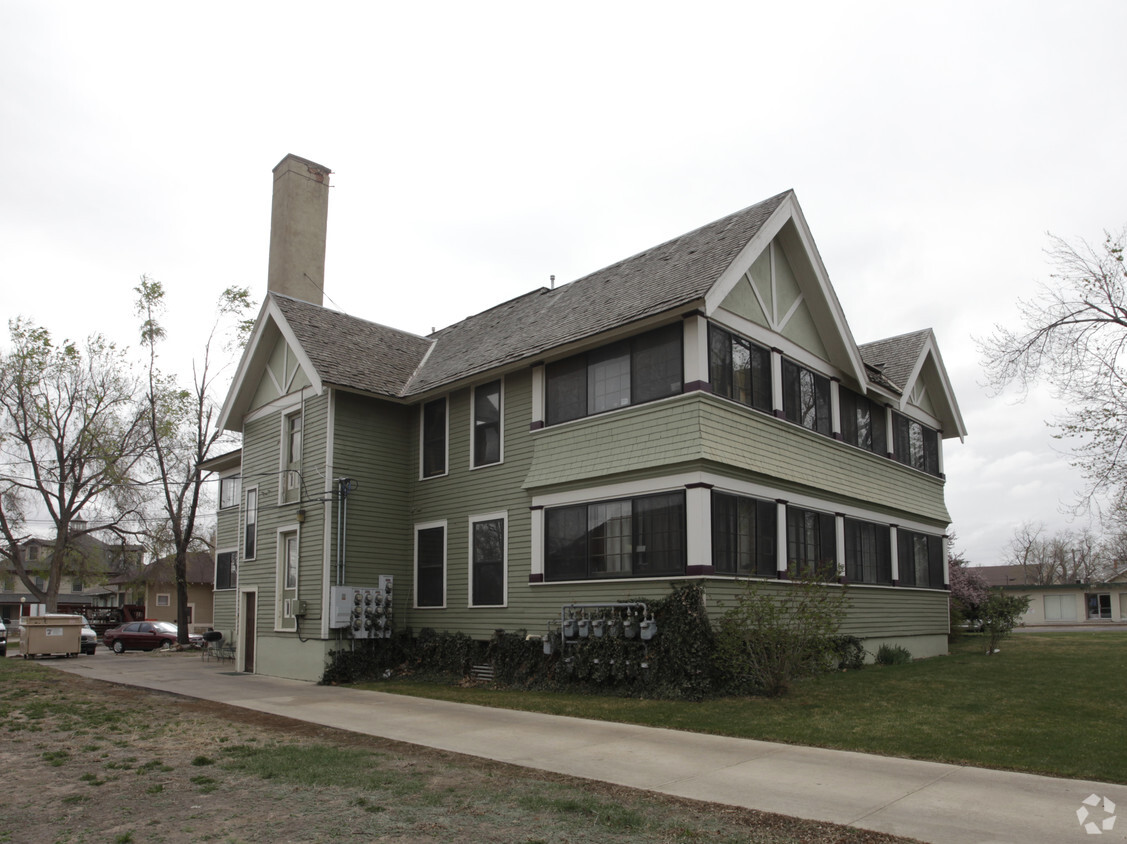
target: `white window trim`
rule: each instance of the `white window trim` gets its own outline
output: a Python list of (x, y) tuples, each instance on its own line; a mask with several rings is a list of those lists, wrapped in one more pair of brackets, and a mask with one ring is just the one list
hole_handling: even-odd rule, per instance
[[(468, 522), (467, 584), (468, 582), (467, 603), (467, 608), (508, 608), (508, 541), (509, 537), (508, 524), (508, 511), (497, 512), (470, 516)], [(474, 523), (501, 520), (503, 524), (502, 565), (502, 603), (496, 604), (475, 605), (473, 601), (474, 574), (473, 545)]]
[(213, 584), (218, 583), (218, 556), (221, 554), (232, 553), (235, 555), (236, 569), (236, 575), (234, 584), (232, 586), (223, 588), (215, 587), (215, 591), (221, 591), (225, 592), (237, 589), (238, 582), (237, 575), (238, 565), (240, 558), (239, 553), (240, 549), (237, 547), (224, 547), (216, 549), (214, 562), (213, 579)]
[[(430, 610), (445, 609), (447, 604), (448, 555), (449, 539), (449, 533), (446, 519), (428, 522), (416, 523), (413, 529), (413, 563), (412, 567), (413, 589), (412, 599), (413, 609)], [(419, 547), (418, 536), (420, 531), (439, 527), (443, 528), (443, 550), (442, 601), (439, 606), (418, 606), (418, 559)]]
[[(254, 485), (244, 489), (242, 493), (242, 502), (240, 524), (240, 539), (241, 559), (248, 561), (256, 560), (259, 547), (259, 522), (258, 513), (261, 499), (258, 485)], [(248, 507), (247, 502), (251, 492), (255, 493), (255, 532), (254, 555), (246, 555), (246, 536)]]
[[(159, 608), (167, 608), (171, 607), (171, 593), (155, 593), (155, 605)], [(163, 598), (164, 603), (160, 603)]]
[[(450, 471), (450, 461), (449, 457), (451, 404), (450, 395), (432, 398), (421, 403), (419, 409), (419, 437), (418, 474), (420, 482), (448, 476)], [(425, 468), (425, 409), (427, 405), (439, 400), (443, 400), (445, 407), (444, 472), (428, 476), (424, 474)]]
[(239, 485), (239, 490), (233, 505), (223, 506), (222, 490), (224, 481), (235, 480), (241, 480), (241, 469), (237, 469), (220, 476), (219, 482), (220, 487), (217, 510), (228, 510), (239, 506), (242, 493), (241, 482)]
[[(260, 640), (257, 618), (260, 609), (259, 594), (259, 587), (255, 585), (239, 589), (236, 605), (235, 638), (233, 644), (236, 648), (236, 670), (243, 673), (246, 669), (246, 653), (243, 641), (246, 631), (245, 605), (247, 595), (254, 595), (255, 617), (253, 625), (255, 664), (257, 666), (260, 657), (258, 647)], [(254, 673), (258, 673), (255, 666)]]
[[(505, 443), (505, 378), (501, 376), (478, 385), (471, 390), (470, 403), (469, 465), (470, 471), (502, 465), (505, 459), (504, 449)], [(475, 439), (476, 425), (476, 393), (479, 388), (495, 381), (499, 381), (499, 460), (489, 463), (475, 464), (476, 443)]]
[[(295, 408), (279, 413), (280, 425), (278, 505), (299, 503), (301, 496), (301, 479), (300, 470), (303, 463), (305, 448), (305, 434), (304, 403), (299, 403)], [(288, 459), (289, 453), (289, 428), (290, 420), (296, 417), (301, 417), (301, 446), (296, 468), (297, 476), (291, 473)], [(293, 500), (287, 500), (287, 493), (292, 489), (298, 489), (297, 498)]]
[[(279, 526), (276, 531), (274, 632), (295, 632), (297, 628), (296, 619), (292, 616), (283, 616), (283, 610), (287, 592), (292, 592), (295, 600), (299, 597), (300, 589), (301, 547), (301, 523), (294, 522), (289, 524)], [(284, 584), (284, 560), (285, 552), (284, 545), (287, 535), (296, 535), (297, 543), (296, 577), (297, 585), (292, 589), (285, 589)], [(293, 620), (293, 624), (287, 623)]]

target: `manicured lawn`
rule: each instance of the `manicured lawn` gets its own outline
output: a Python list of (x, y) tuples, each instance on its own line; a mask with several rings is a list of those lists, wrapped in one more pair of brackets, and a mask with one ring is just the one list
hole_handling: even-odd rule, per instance
[(1021, 633), (1002, 642), (1000, 654), (984, 657), (981, 636), (966, 636), (952, 646), (951, 655), (893, 667), (869, 666), (860, 671), (836, 673), (796, 683), (790, 695), (782, 699), (728, 698), (702, 702), (656, 701), (574, 694), (524, 692), (474, 687), (466, 688), (403, 680), (368, 684), (363, 688), (462, 702), (751, 738), (1120, 783), (1127, 782), (1127, 633)]

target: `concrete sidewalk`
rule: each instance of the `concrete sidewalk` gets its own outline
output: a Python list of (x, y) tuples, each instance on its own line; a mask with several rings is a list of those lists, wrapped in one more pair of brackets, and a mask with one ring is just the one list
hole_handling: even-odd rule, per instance
[[(231, 663), (204, 662), (192, 654), (130, 654), (119, 656), (106, 652), (90, 658), (43, 660), (42, 665), (97, 679), (214, 701), (331, 727), (656, 792), (859, 827), (936, 842), (1050, 842), (1127, 840), (1127, 786), (1054, 778), (531, 713), (420, 699), (234, 672)], [(1076, 813), (1093, 793), (1118, 805), (1115, 827), (1096, 838), (1086, 833)], [(1087, 811), (1099, 823), (1107, 817), (1102, 804)]]

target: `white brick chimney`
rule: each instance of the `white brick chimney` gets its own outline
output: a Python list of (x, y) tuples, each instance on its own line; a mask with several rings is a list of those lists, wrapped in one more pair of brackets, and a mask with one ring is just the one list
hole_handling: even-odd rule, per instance
[(274, 175), (268, 277), (268, 290), (319, 305), (323, 305), (323, 293), (330, 169), (290, 153), (273, 170)]

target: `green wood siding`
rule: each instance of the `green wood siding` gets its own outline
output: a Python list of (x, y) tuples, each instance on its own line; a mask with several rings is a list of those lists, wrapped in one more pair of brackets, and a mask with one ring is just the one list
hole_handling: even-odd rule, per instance
[[(411, 476), (417, 469), (417, 457), (404, 445), (409, 441), (411, 424), (418, 412), (416, 408), (335, 391), (335, 422), (332, 468), (333, 479), (350, 478), (356, 485), (348, 500), (343, 585), (376, 587), (379, 575), (393, 575), (393, 617), (400, 628), (410, 599), (412, 548), (410, 502)], [(337, 585), (337, 509), (338, 503), (326, 508), (330, 521), (329, 585)]]
[[(327, 425), (327, 395), (306, 395), (304, 403), (303, 446), (302, 450), (300, 500), (279, 504), (280, 464), (283, 413), (279, 411), (255, 419), (244, 426), (242, 465), (242, 504), (244, 508), (247, 488), (258, 486), (258, 515), (256, 552), (254, 560), (243, 559), (240, 539), (239, 584), (241, 590), (253, 586), (258, 590), (256, 628), (259, 641), (274, 637), (295, 638), (293, 632), (275, 632), (280, 527), (299, 523), (298, 510), (305, 510), (305, 520), (298, 529), (299, 543), (298, 597), (307, 601), (308, 614), (302, 624), (302, 635), (309, 635), (319, 629), (322, 612), (323, 529), (327, 506), (323, 501), (325, 485), (324, 474)], [(265, 673), (277, 673), (264, 663), (258, 667)]]
[[(242, 553), (240, 538), (240, 507), (230, 507), (218, 511), (216, 519), (217, 523), (216, 533), (217, 549), (223, 551), (235, 548), (238, 559)], [(235, 629), (236, 611), (236, 588), (214, 591), (212, 628), (222, 631), (225, 637), (232, 637)], [(241, 565), (241, 560), (237, 560), (237, 566)]]
[[(489, 636), (496, 628), (513, 629), (526, 625), (531, 617), (525, 611), (531, 562), (529, 494), (521, 488), (532, 458), (532, 439), (528, 431), (531, 414), (531, 372), (525, 370), (506, 376), (503, 385), (503, 463), (471, 469), (470, 389), (457, 390), (449, 395), (449, 448), (448, 475), (418, 481), (419, 428), (417, 407), (412, 412), (410, 450), (413, 474), (412, 509), (409, 525), (413, 556), (413, 525), (443, 519), (447, 521), (446, 609), (408, 609), (405, 623), (417, 630), (424, 627), (463, 631), (474, 636)], [(469, 607), (470, 517), (500, 512), (507, 513), (507, 607)]]
[(782, 493), (805, 492), (834, 502), (849, 503), (885, 513), (891, 521), (898, 517), (929, 522), (942, 531), (950, 521), (943, 499), (943, 481), (799, 427), (701, 392), (535, 432), (533, 461), (523, 485), (528, 489), (565, 489), (597, 484), (617, 475), (653, 474), (655, 469), (706, 467), (721, 473), (771, 485)]

